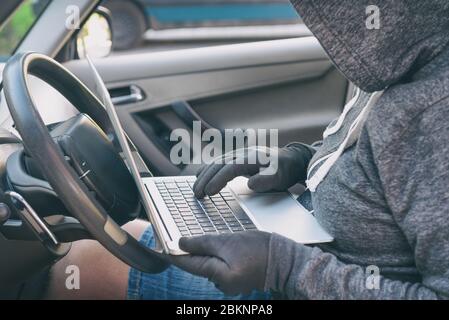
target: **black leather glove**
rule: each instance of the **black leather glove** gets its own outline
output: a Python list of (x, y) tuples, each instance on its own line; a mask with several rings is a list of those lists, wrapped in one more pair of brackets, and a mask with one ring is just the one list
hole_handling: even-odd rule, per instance
[(231, 234), (211, 235), (189, 238), (181, 238), (179, 244), (181, 249), (191, 254), (190, 255), (180, 256), (171, 256), (168, 258), (173, 264), (190, 273), (207, 278), (216, 285), (217, 288), (228, 295), (249, 294), (254, 290), (264, 291), (269, 251), (269, 245), (271, 237), (270, 233), (258, 231), (243, 232)]
[[(270, 163), (262, 165), (260, 159), (269, 159), (265, 153), (262, 158), (259, 154), (266, 151), (256, 151), (246, 150), (243, 154), (243, 160), (239, 164), (234, 161), (231, 163), (217, 164), (213, 163), (202, 167), (197, 174), (197, 180), (193, 186), (193, 190), (196, 197), (202, 198), (206, 195), (210, 196), (215, 194), (225, 187), (228, 182), (239, 176), (249, 176), (248, 187), (257, 192), (280, 191), (285, 191), (297, 183), (306, 179), (308, 165), (313, 155), (313, 149), (302, 144), (296, 143), (277, 150), (276, 164)], [(256, 159), (256, 162), (252, 164), (248, 159)], [(263, 174), (262, 172), (271, 168), (268, 174)], [(255, 151), (258, 155), (254, 156)]]

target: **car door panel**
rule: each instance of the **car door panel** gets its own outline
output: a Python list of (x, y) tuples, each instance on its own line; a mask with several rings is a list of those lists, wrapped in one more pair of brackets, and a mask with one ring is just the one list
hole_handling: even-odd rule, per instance
[[(182, 50), (166, 52), (127, 54), (100, 59), (95, 62), (109, 89), (115, 93), (126, 92), (130, 86), (136, 86), (144, 92), (145, 100), (117, 106), (117, 110), (125, 128), (154, 172), (161, 175), (174, 175), (193, 172), (194, 166), (174, 166), (169, 159), (170, 149), (175, 142), (170, 142), (170, 133), (176, 128), (192, 129), (173, 109), (173, 103), (181, 101), (189, 106), (198, 117), (217, 129), (250, 128), (278, 129), (280, 146), (295, 140), (310, 142), (320, 138), (323, 128), (340, 113), (346, 97), (347, 82), (334, 67), (314, 37), (301, 38)], [(91, 81), (86, 61), (72, 61), (65, 65), (89, 85)]]

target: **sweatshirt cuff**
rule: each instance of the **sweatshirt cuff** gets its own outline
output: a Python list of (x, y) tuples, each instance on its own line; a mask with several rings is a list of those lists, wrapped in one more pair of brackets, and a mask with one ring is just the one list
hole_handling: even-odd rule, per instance
[(267, 291), (271, 290), (282, 293), (290, 297), (302, 295), (302, 293), (298, 292), (301, 279), (301, 273), (312, 256), (313, 248), (301, 244), (277, 234), (272, 234), (270, 241), (269, 250), (268, 261), (265, 284), (265, 290)]

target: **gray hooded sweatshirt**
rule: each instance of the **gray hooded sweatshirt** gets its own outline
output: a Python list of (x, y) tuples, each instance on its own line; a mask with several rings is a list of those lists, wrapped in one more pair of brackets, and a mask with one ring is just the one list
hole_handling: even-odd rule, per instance
[[(371, 108), (358, 136), (358, 140), (344, 151), (318, 186), (311, 199), (316, 218), (335, 238), (335, 242), (314, 247), (301, 245), (275, 234), (271, 239), (266, 284), (266, 288), (281, 292), (291, 299), (428, 299), (449, 298), (449, 44), (449, 0), (294, 0), (293, 4), (341, 72), (363, 91), (338, 131), (324, 139), (321, 146), (317, 149), (309, 168), (319, 159), (337, 150), (347, 135), (350, 126), (366, 105), (372, 92), (386, 90)], [(369, 5), (377, 5), (379, 14), (379, 29), (367, 28), (366, 20), (370, 18), (366, 10)]]

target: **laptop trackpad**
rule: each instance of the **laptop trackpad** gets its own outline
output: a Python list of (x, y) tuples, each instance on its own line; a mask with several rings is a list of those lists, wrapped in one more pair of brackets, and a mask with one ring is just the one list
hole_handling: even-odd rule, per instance
[(299, 243), (308, 244), (328, 242), (333, 240), (332, 236), (327, 233), (319, 224), (315, 217), (310, 213), (287, 192), (277, 193), (265, 193), (261, 194), (250, 192), (245, 188), (246, 184), (241, 181), (236, 186), (235, 181), (229, 185), (239, 200), (243, 209), (253, 217), (260, 230), (279, 234), (289, 238)]

